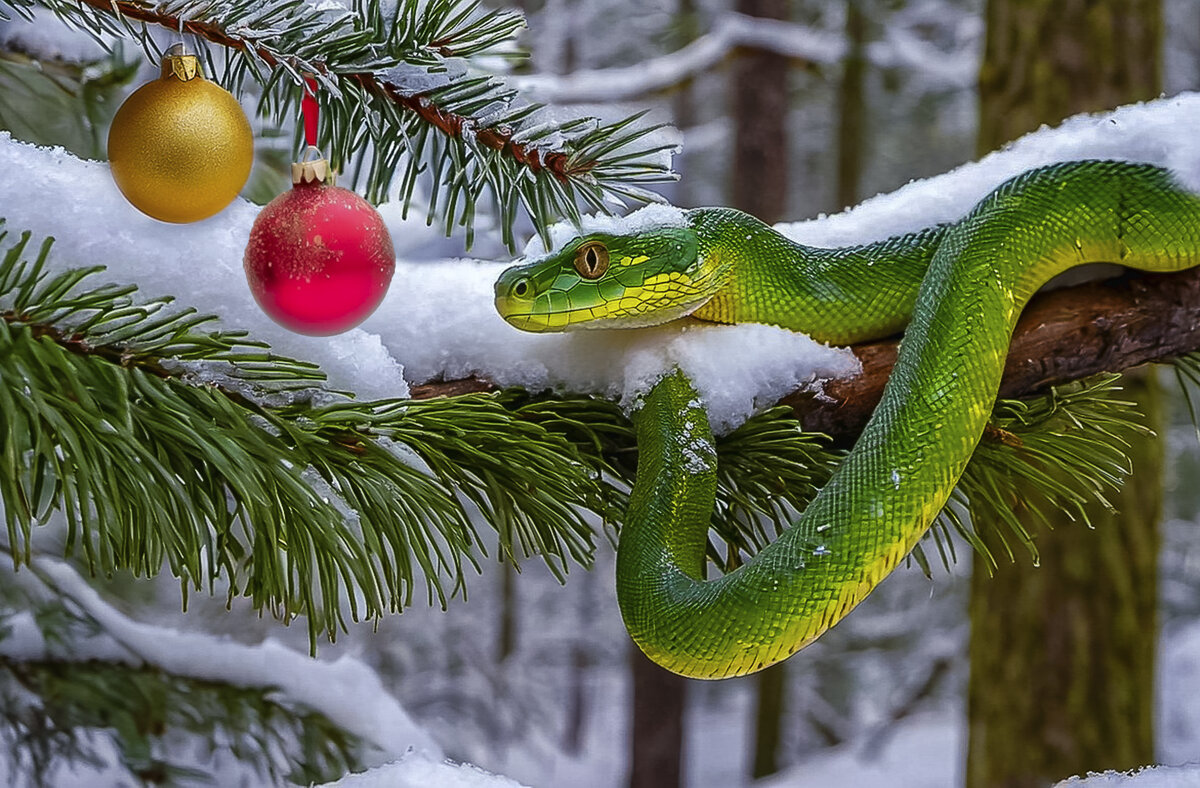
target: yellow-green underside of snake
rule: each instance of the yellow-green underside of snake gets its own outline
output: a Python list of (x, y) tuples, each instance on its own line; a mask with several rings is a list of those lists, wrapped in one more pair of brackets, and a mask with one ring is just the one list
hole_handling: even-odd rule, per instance
[(1080, 160), (1033, 169), (1002, 184), (956, 223), (856, 247), (821, 249), (797, 245), (752, 217), (725, 208), (688, 211), (686, 226), (584, 236), (545, 258), (507, 270), (496, 284), (496, 307), (511, 324), (529, 330), (650, 325), (688, 315), (722, 323), (761, 322), (801, 331), (828, 342), (847, 343), (888, 335), (907, 325), (900, 353), (882, 399), (854, 448), (806, 510), (779, 538), (736, 571), (703, 581), (706, 536), (716, 490), (716, 469), (707, 417), (689, 380), (678, 371), (658, 381), (634, 416), (639, 448), (638, 474), (619, 540), (616, 592), (632, 639), (654, 660), (672, 671), (700, 679), (747, 674), (789, 657), (843, 618), (910, 552), (946, 502), (981, 437), (996, 396), (1013, 327), (1028, 298), (1055, 274), (1084, 263), (1111, 262), (1146, 271), (1174, 271), (1200, 264), (1200, 200), (1158, 167), (1122, 162)]

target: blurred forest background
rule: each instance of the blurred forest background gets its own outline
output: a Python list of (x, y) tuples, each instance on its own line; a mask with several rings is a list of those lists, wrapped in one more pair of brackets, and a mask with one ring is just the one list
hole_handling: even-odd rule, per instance
[[(521, 574), (493, 565), (449, 611), (414, 609), (322, 648), (322, 659), (353, 652), (376, 668), (407, 709), (435, 734), (450, 755), (538, 786), (701, 788), (732, 786), (1038, 786), (1085, 771), (1200, 760), (1200, 665), (1188, 646), (1200, 643), (1200, 486), (1200, 450), (1173, 383), (1151, 371), (1127, 376), (1125, 386), (1161, 437), (1131, 447), (1137, 474), (1115, 503), (1121, 514), (1094, 513), (1094, 531), (1070, 522), (1038, 535), (1041, 567), (1021, 552), (990, 575), (962, 544), (951, 571), (901, 568), (844, 623), (794, 659), (755, 677), (712, 683), (684, 681), (650, 665), (629, 645), (613, 595), (611, 550), (603, 544), (594, 572), (573, 571), (564, 587), (533, 562)], [(732, 204), (773, 223), (833, 212), (909, 181), (948, 170), (1068, 115), (1200, 88), (1200, 2), (1187, 0), (513, 0), (527, 14), (529, 59), (512, 76), (529, 97), (613, 118), (645, 107), (680, 130), (679, 181), (659, 191), (678, 206)], [(133, 47), (84, 63), (47, 59), (26, 28), (0, 27), (0, 125), (19, 139), (63, 146), (84, 157), (103, 158), (107, 119), (146, 69)], [(186, 620), (179, 615), (176, 586), (119, 580), (105, 586), (141, 618), (229, 634), (246, 642), (281, 636), (304, 650), (303, 635), (218, 600), (195, 599)], [(259, 162), (246, 195), (263, 202), (284, 188), (290, 130), (263, 129)], [(398, 253), (413, 261), (463, 254), (461, 242), (406, 225), (396, 232)], [(498, 239), (482, 237), (470, 254), (503, 256)]]

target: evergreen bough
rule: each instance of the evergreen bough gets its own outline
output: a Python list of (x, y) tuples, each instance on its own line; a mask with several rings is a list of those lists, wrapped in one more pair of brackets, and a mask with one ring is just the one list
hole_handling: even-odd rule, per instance
[[(618, 528), (637, 463), (632, 427), (616, 404), (587, 397), (512, 390), (429, 400), (362, 401), (328, 388), (316, 366), (277, 355), (244, 333), (205, 330), (212, 317), (137, 297), (134, 285), (92, 285), (97, 267), (46, 273), (50, 244), (5, 231), (0, 220), (0, 493), (12, 571), (28, 571), (37, 527), (61, 527), (65, 552), (93, 573), (152, 575), (168, 567), (184, 591), (244, 595), (285, 622), (303, 617), (312, 648), (348, 623), (402, 610), (422, 586), (426, 602), (444, 605), (491, 550), (512, 564), (538, 555), (561, 580), (571, 564), (590, 563), (597, 522)], [(235, 92), (258, 91), (260, 113), (273, 124), (296, 110), (308, 75), (322, 87), (321, 147), (374, 200), (422, 201), (447, 234), (462, 225), (469, 239), (478, 209), (494, 216), (509, 247), (522, 211), (543, 234), (553, 220), (653, 197), (641, 186), (673, 177), (666, 163), (673, 146), (638, 116), (610, 122), (554, 114), (523, 100), (487, 64), (520, 56), (510, 45), (522, 17), (463, 0), (381, 2), (358, 0), (348, 9), (318, 8), (301, 0), (0, 0), (19, 15), (44, 7), (88, 32), (136, 40), (153, 58), (161, 56), (148, 24), (179, 31), (200, 46), (210, 75)], [(0, 734), (34, 775), (52, 761), (94, 759), (87, 731), (113, 730), (129, 772), (146, 780), (187, 776), (157, 757), (141, 720), (216, 736), (218, 726), (269, 749), (271, 741), (300, 740), (312, 746), (289, 766), (293, 780), (325, 779), (350, 769), (356, 742), (317, 715), (279, 704), (267, 692), (234, 690), (125, 664), (0, 658)], [(1033, 484), (1032, 509), (1065, 508), (1083, 518), (1083, 502), (1102, 497), (1129, 472), (1123, 440), (1143, 427), (1109, 375), (1027, 399), (998, 402), (991, 424), (931, 537), (944, 563), (953, 560), (952, 530), (992, 561), (978, 529), (998, 528), (1004, 550), (1021, 543), (1036, 555), (1034, 537), (1011, 514), (1013, 481)], [(717, 440), (720, 479), (709, 549), (712, 571), (730, 571), (772, 539), (818, 490), (841, 455), (821, 436), (804, 432), (789, 409), (775, 407)], [(49, 605), (38, 614), (48, 639), (88, 624), (66, 605)], [(0, 625), (24, 605), (7, 571), (0, 580)], [(1200, 361), (1191, 355), (1176, 365), (1182, 382), (1200, 386)], [(925, 542), (913, 556), (928, 571)], [(165, 704), (179, 713), (147, 717)]]

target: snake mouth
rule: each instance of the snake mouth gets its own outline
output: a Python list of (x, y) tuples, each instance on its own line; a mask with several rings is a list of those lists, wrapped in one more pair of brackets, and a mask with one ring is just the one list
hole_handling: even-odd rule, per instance
[(531, 312), (508, 312), (498, 299), (496, 305), (497, 310), (506, 322), (518, 329), (536, 333), (558, 332), (580, 328), (600, 327), (600, 321), (595, 318), (592, 310), (586, 308), (549, 313)]

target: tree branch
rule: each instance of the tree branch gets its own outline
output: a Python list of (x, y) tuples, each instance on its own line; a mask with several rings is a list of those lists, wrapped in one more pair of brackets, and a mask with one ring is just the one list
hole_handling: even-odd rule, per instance
[[(575, 71), (569, 74), (536, 74), (512, 77), (511, 82), (519, 90), (540, 100), (559, 104), (626, 101), (673, 88), (685, 81), (714, 68), (741, 50), (769, 52), (786, 57), (801, 68), (815, 69), (840, 63), (846, 55), (847, 43), (844, 36), (801, 24), (756, 18), (730, 12), (715, 17), (709, 32), (676, 51), (643, 61), (634, 66)], [(867, 49), (867, 59), (878, 68), (903, 67), (952, 88), (963, 88), (973, 84), (976, 71), (973, 42), (968, 40), (960, 51), (946, 53), (927, 43), (911, 29), (888, 30), (886, 40), (872, 42)]]
[[(1049, 387), (1103, 372), (1119, 371), (1145, 363), (1165, 360), (1200, 349), (1200, 267), (1177, 273), (1152, 275), (1130, 272), (1116, 278), (1045, 292), (1033, 298), (1016, 327), (999, 395), (1012, 398), (1040, 393)], [(897, 355), (899, 340), (892, 338), (853, 346), (863, 368), (861, 375), (829, 381), (821, 394), (798, 390), (779, 401), (793, 408), (806, 430), (826, 433), (842, 446), (854, 440), (877, 405)], [(412, 395), (419, 398), (495, 388), (485, 380), (467, 379), (413, 386)]]
[[(478, 128), (478, 123), (473, 119), (440, 107), (426, 95), (405, 93), (399, 86), (383, 81), (374, 72), (340, 73), (342, 78), (355, 82), (368, 92), (407, 109), (449, 137), (460, 138), (466, 129), (475, 132), (475, 138), (485, 146), (509, 155), (535, 173), (546, 170), (562, 181), (584, 174), (596, 166), (596, 161), (572, 161), (566, 152), (544, 150), (513, 140), (513, 130), (503, 128)], [(97, 10), (160, 26), (173, 31), (185, 32), (224, 47), (250, 53), (272, 68), (286, 64), (291, 72), (303, 72), (312, 66), (318, 75), (332, 79), (335, 75), (322, 63), (298, 63), (295, 58), (283, 58), (269, 48), (231, 34), (216, 24), (196, 19), (187, 19), (165, 12), (162, 6), (146, 7), (133, 0), (78, 0)], [(452, 40), (440, 40), (431, 44), (429, 49), (444, 57), (456, 56)]]

